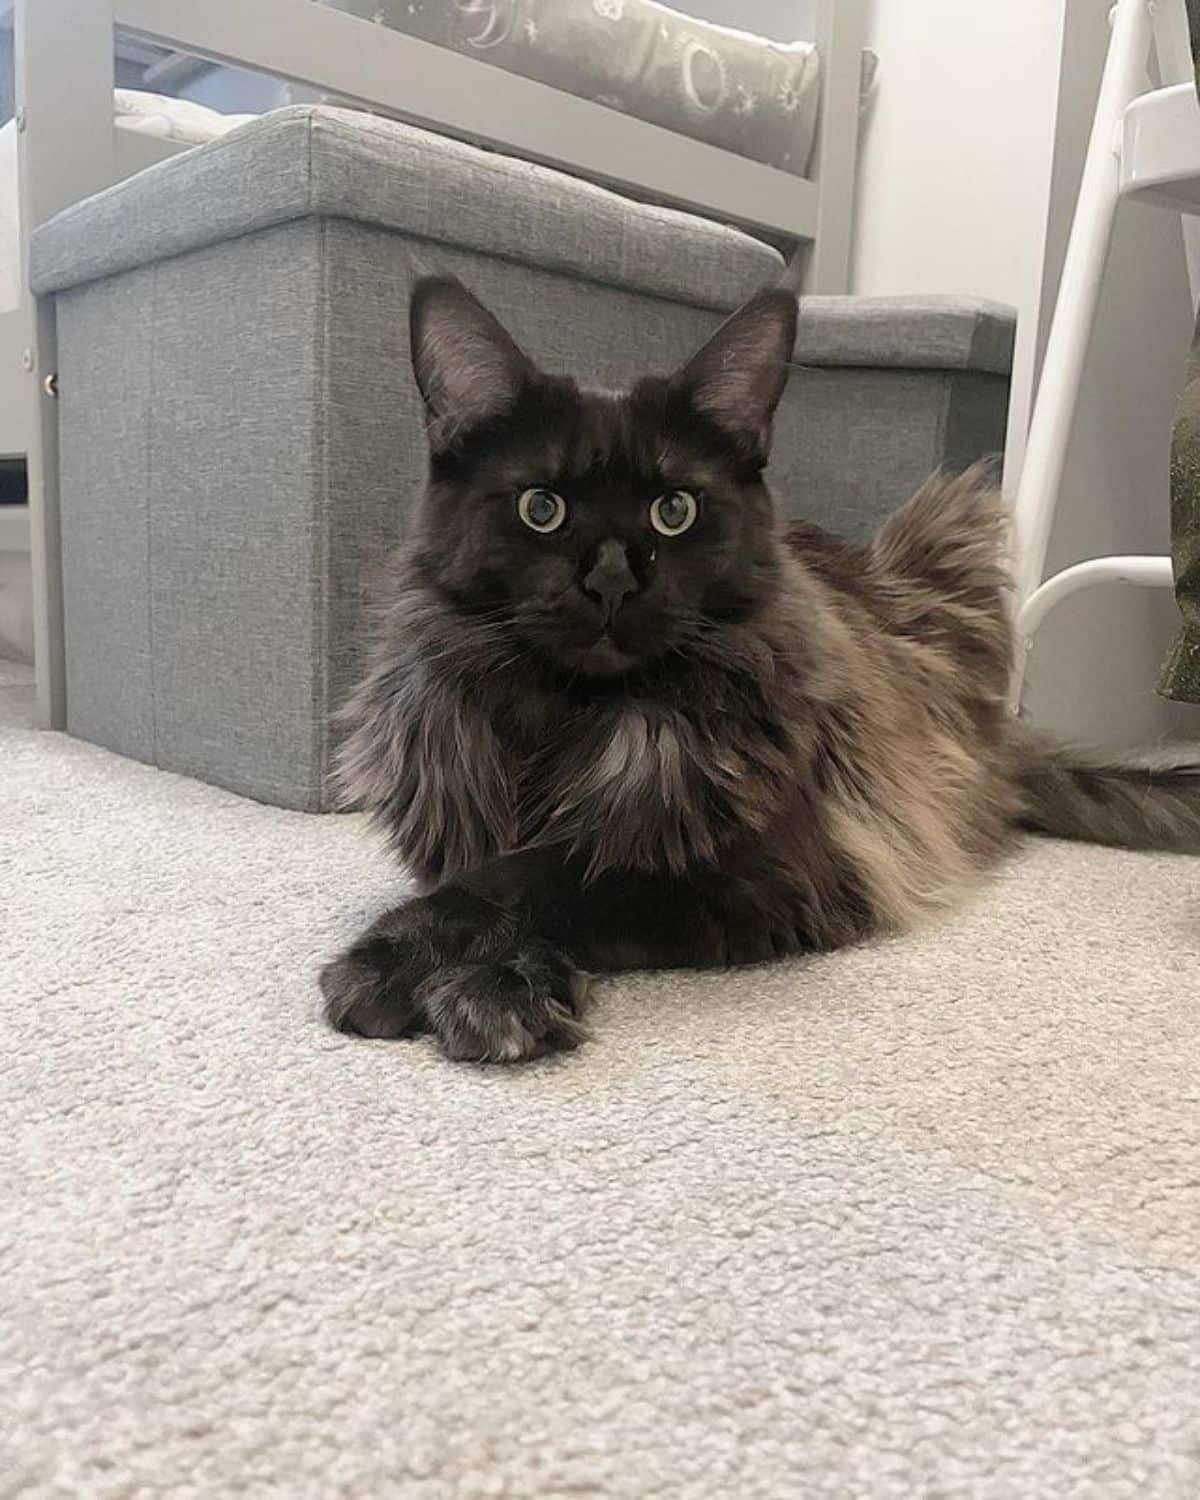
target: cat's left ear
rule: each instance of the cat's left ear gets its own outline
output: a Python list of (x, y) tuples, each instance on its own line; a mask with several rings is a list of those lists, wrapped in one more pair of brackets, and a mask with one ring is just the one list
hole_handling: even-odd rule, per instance
[(514, 405), (524, 385), (536, 375), (535, 367), (494, 316), (457, 280), (447, 277), (431, 277), (420, 280), (413, 289), (410, 307), (411, 350), (414, 374), (427, 409), (429, 441), (435, 452), (448, 446), (458, 435), (501, 416)]
[(729, 317), (696, 355), (673, 377), (672, 384), (685, 395), (693, 409), (716, 426), (754, 461), (765, 464), (770, 448), (772, 419), (786, 383), (796, 334), (797, 300), (793, 292), (770, 288), (755, 295)]

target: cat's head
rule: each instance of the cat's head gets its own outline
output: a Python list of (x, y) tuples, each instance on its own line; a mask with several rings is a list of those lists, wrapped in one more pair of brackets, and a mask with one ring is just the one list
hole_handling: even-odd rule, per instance
[(785, 384), (796, 324), (796, 297), (778, 289), (758, 294), (727, 320), (697, 354), (670, 377), (646, 377), (621, 394), (584, 389), (568, 378), (542, 373), (487, 310), (458, 281), (436, 278), (418, 283), (411, 302), (412, 363), (427, 411), (432, 470), (420, 546), (421, 566), (455, 607), (511, 633), (515, 648), (533, 653), (581, 676), (618, 677), (693, 643), (722, 624), (751, 618), (772, 593), (778, 569), (774, 504), (761, 476), (769, 453), (772, 416)]

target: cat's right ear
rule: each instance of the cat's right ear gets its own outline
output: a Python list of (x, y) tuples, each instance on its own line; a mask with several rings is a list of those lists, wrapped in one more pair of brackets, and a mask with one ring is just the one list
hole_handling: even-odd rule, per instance
[(536, 374), (531, 362), (491, 313), (458, 281), (444, 276), (421, 279), (413, 289), (410, 306), (410, 329), (413, 372), (427, 409), (429, 442), (435, 452), (449, 447), (460, 434), (500, 416), (514, 405), (522, 387)]
[(695, 356), (673, 378), (673, 384), (685, 394), (692, 408), (719, 429), (755, 462), (765, 464), (770, 448), (772, 419), (787, 380), (796, 332), (798, 307), (795, 292), (780, 287), (761, 291), (730, 315)]

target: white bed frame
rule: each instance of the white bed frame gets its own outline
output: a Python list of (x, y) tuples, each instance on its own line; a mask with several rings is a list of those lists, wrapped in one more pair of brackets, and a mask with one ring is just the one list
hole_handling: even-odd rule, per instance
[[(30, 232), (62, 209), (180, 147), (113, 129), (114, 39), (120, 33), (176, 51), (279, 76), (452, 135), (553, 165), (636, 196), (680, 206), (794, 244), (806, 290), (839, 293), (847, 290), (866, 0), (817, 0), (817, 40), (822, 66), (819, 122), (812, 177), (805, 180), (411, 37), (302, 0), (0, 0), (0, 10), (14, 6), (23, 284)], [(46, 726), (63, 727), (66, 715), (57, 490), (54, 310), (25, 293), (17, 310), (0, 316), (0, 456), (27, 456), (30, 497), (28, 509), (0, 511), (0, 549), (28, 544), (33, 554), (38, 716)]]

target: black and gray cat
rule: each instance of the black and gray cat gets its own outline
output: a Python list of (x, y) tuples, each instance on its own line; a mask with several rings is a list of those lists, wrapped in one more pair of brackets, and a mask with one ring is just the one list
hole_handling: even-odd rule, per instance
[(847, 544), (803, 523), (784, 523), (763, 478), (773, 413), (785, 383), (795, 330), (796, 298), (781, 290), (756, 295), (674, 376), (643, 378), (625, 394), (595, 393), (539, 371), (489, 313), (457, 282), (433, 278), (416, 287), (411, 312), (414, 370), (429, 413), (430, 483), (412, 539), (395, 561), (369, 674), (351, 704), (342, 771), (348, 794), (367, 807), (427, 893), (381, 916), (321, 977), (332, 1024), (374, 1038), (433, 1032), (452, 1058), (513, 1061), (579, 1043), (587, 972), (649, 966), (724, 966), (837, 947), (879, 930), (902, 930), (960, 903), (1022, 825), (1067, 836), (1140, 846), (1200, 849), (1200, 766), (1159, 770), (1090, 766), (1032, 741), (1005, 709), (1010, 660), (1002, 505), (977, 475), (933, 479), (864, 546)]

